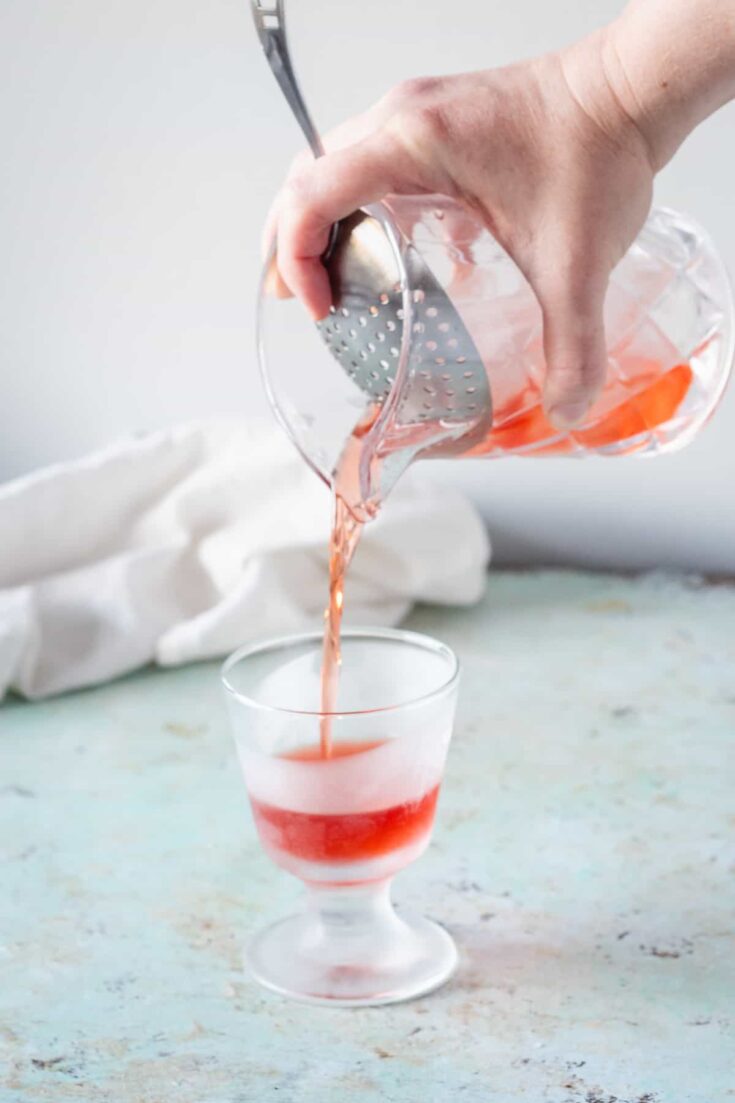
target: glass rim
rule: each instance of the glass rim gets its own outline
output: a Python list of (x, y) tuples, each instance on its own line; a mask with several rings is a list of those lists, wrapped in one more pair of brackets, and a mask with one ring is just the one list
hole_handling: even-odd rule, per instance
[(402, 629), (358, 627), (344, 630), (341, 635), (342, 640), (384, 640), (412, 645), (425, 651), (440, 655), (449, 660), (449, 674), (438, 686), (419, 696), (393, 704), (374, 708), (348, 709), (326, 712), (319, 709), (297, 709), (268, 704), (235, 689), (228, 676), (233, 667), (243, 660), (258, 654), (285, 649), (306, 643), (322, 644), (323, 632), (317, 631), (291, 634), (241, 646), (224, 661), (220, 669), (221, 682), (227, 693), (241, 704), (253, 709), (278, 714), (317, 718), (327, 717), (338, 718), (365, 716), (401, 711), (429, 703), (454, 688), (460, 677), (460, 664), (456, 654), (448, 645), (427, 635)]

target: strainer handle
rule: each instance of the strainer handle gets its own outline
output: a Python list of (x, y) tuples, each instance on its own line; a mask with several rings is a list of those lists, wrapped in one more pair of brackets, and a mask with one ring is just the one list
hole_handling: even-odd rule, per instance
[(259, 38), (270, 67), (304, 134), (315, 157), (321, 157), (325, 153), (320, 137), (307, 109), (292, 66), (286, 37), (284, 0), (251, 0), (252, 13)]

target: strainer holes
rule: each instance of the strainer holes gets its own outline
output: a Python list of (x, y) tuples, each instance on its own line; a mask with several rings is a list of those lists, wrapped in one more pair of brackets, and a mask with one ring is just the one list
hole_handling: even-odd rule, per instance
[(414, 303), (418, 304), (422, 303), (425, 299), (425, 292), (421, 289), (416, 289), (413, 293), (413, 299)]
[(429, 306), (426, 311), (427, 316), (433, 318), (438, 315), (438, 309), (434, 306)]
[[(396, 329), (396, 322), (389, 318), (386, 322), (386, 327), (389, 332), (394, 332)], [(403, 317), (402, 316), (399, 311), (399, 316)]]
[(449, 382), (451, 379), (451, 375), (448, 373), (442, 373), (441, 378), (444, 382)]
[(376, 305), (371, 305), (369, 308), (369, 312), (371, 316), (376, 317), (379, 313), (379, 309)]
[(350, 328), (348, 332), (350, 338), (355, 339), (357, 336), (357, 332), (354, 328)]
[(370, 342), (367, 342), (367, 348), (370, 353), (374, 353), (376, 351), (376, 347), (375, 345), (372, 341), (368, 341)]
[(394, 357), (398, 357), (399, 353), (398, 347), (392, 346), (390, 348), (390, 354)]
[(470, 395), (476, 393), (476, 387), (472, 386), (473, 387), (467, 387), (465, 393)]
[(342, 307), (340, 312), (343, 317), (345, 318), (349, 317), (350, 313), (348, 309), (346, 307)]
[(450, 398), (454, 397), (456, 393), (453, 389), (446, 388), (445, 392), (446, 396)]
[(435, 351), (437, 348), (437, 342), (432, 340), (426, 341), (426, 348), (430, 351)]
[(435, 363), (439, 366), (444, 366), (446, 363), (445, 357), (439, 356), (435, 358)]
[(427, 411), (431, 411), (433, 407), (432, 408), (432, 404), (428, 402), (424, 402), (422, 405), (422, 408)]
[[(461, 364), (466, 363), (466, 356), (462, 355), (456, 357), (456, 363)], [(467, 377), (471, 376), (472, 373), (465, 373), (466, 378)]]
[(359, 320), (359, 325), (364, 328), (367, 324), (367, 318), (364, 316), (360, 316), (358, 320)]
[(424, 327), (423, 323), (419, 322), (415, 322), (413, 325), (413, 333), (421, 333), (424, 331)]
[(336, 332), (341, 332), (341, 327), (339, 323), (335, 322), (333, 328), (335, 333)]
[(336, 308), (334, 305), (330, 305), (329, 309), (329, 313), (332, 315), (336, 314)]
[(446, 341), (447, 348), (451, 349), (455, 349), (458, 345), (458, 338), (451, 338)]
[(470, 403), (472, 404), (468, 404), (467, 409), (471, 411), (475, 411), (477, 409), (477, 405), (474, 403)]
[(420, 370), (418, 374), (423, 378), (426, 379), (430, 379), (431, 375), (430, 371), (424, 370)]
[(385, 335), (383, 331), (379, 331), (375, 334), (376, 340), (380, 343), (384, 343), (386, 339)]
[(386, 359), (381, 359), (379, 363), (380, 363), (381, 368), (385, 371), (387, 371), (389, 367), (389, 363)]
[(374, 380), (378, 380), (380, 377), (379, 373), (375, 370), (373, 370), (368, 374), (370, 374), (370, 378)]
[(379, 295), (379, 300), (382, 305), (387, 305), (389, 301), (389, 295), (384, 292)]
[(368, 359), (368, 355), (364, 350), (360, 350), (359, 355), (360, 359), (364, 361)]
[(437, 327), (440, 332), (444, 333), (449, 332), (450, 328), (450, 324), (447, 322), (440, 322)]
[(469, 379), (473, 378), (474, 373), (471, 371), (466, 371), (462, 374), (465, 379)]
[(402, 308), (400, 308), (396, 311), (396, 315), (399, 320), (403, 320), (404, 318), (404, 312)]
[(432, 396), (436, 395), (436, 391), (433, 387), (427, 386), (426, 385), (423, 389), (425, 394)]

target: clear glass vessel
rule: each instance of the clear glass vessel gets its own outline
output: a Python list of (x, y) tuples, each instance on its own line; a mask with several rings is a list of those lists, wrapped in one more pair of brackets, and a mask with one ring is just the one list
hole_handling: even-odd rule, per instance
[(392, 876), (420, 856), (428, 844), (453, 723), (459, 677), (458, 662), (449, 648), (429, 638), (399, 630), (345, 631), (342, 640), (342, 665), (337, 712), (330, 715), (332, 752), (328, 759), (321, 756), (319, 711), (322, 639), (318, 634), (293, 637), (239, 650), (225, 662), (222, 675), (235, 742), (262, 847), (275, 863), (303, 881), (308, 892), (303, 910), (260, 931), (250, 943), (247, 960), (255, 979), (278, 992), (312, 1002), (349, 1005), (388, 1003), (417, 996), (442, 984), (455, 968), (456, 949), (448, 933), (429, 919), (396, 913), (389, 898)]
[[(691, 440), (716, 407), (729, 376), (733, 357), (734, 316), (732, 294), (724, 267), (709, 236), (693, 220), (669, 209), (654, 209), (633, 246), (613, 272), (605, 307), (609, 368), (605, 389), (580, 429), (558, 433), (545, 418), (541, 403), (544, 364), (541, 311), (532, 290), (514, 263), (486, 229), (449, 199), (432, 196), (392, 198), (385, 204), (399, 232), (392, 246), (399, 280), (391, 290), (403, 294), (402, 332), (388, 332), (381, 303), (353, 318), (346, 309), (336, 310), (332, 347), (347, 337), (342, 363), (333, 357), (299, 303), (267, 294), (272, 282), (264, 280), (259, 304), (259, 342), (262, 371), (273, 407), (303, 456), (329, 485), (343, 448), (357, 424), (364, 444), (361, 478), (361, 501), (380, 503), (406, 465), (418, 457), (652, 456), (681, 447)], [(446, 416), (426, 416), (418, 400), (427, 356), (448, 369), (457, 344), (451, 329), (412, 287), (407, 249), (415, 249), (453, 305), (474, 343), (479, 365), (466, 363), (468, 377), (478, 365), (488, 381), (485, 404), (468, 402), (457, 390), (457, 373), (447, 372)], [(384, 350), (389, 395), (377, 404), (351, 377), (347, 348), (352, 331)]]

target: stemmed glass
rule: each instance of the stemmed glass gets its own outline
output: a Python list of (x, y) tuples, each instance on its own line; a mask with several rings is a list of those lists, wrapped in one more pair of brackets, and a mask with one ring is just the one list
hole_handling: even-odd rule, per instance
[(449, 648), (427, 637), (403, 631), (370, 629), (343, 632), (339, 711), (329, 716), (332, 748), (329, 759), (321, 756), (319, 698), (322, 634), (295, 636), (240, 649), (225, 662), (222, 676), (237, 749), (260, 842), (274, 862), (303, 881), (307, 889), (305, 909), (260, 931), (250, 944), (246, 959), (256, 979), (271, 989), (309, 1002), (343, 1005), (381, 1004), (411, 998), (437, 987), (452, 974), (458, 955), (448, 932), (428, 919), (395, 912), (389, 896), (392, 877), (425, 850), (429, 841), (454, 716), (459, 676), (457, 659)]

